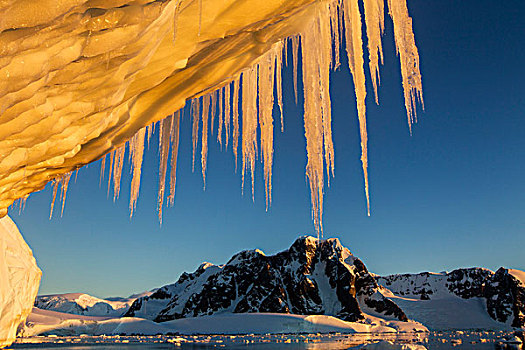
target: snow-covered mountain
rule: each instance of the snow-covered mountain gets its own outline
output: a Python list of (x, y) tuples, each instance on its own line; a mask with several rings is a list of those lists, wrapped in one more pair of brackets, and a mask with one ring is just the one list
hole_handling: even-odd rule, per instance
[(484, 268), (467, 268), (441, 273), (398, 274), (387, 276), (380, 276), (370, 273), (361, 260), (356, 257), (336, 239), (319, 240), (313, 237), (305, 236), (296, 240), (289, 249), (269, 257), (259, 250), (244, 251), (236, 254), (223, 266), (204, 262), (194, 273), (183, 273), (177, 282), (145, 293), (124, 298), (114, 298), (100, 299), (81, 293), (44, 296), (38, 297), (34, 306), (56, 312), (89, 316), (116, 317), (134, 317), (160, 322), (209, 315), (217, 316), (240, 313), (274, 313), (304, 315), (329, 315), (348, 321), (368, 322), (371, 317), (401, 321), (414, 320), (422, 323), (430, 329), (497, 329), (525, 328), (525, 271), (500, 268), (496, 273)]
[(272, 256), (267, 256), (260, 250), (243, 251), (235, 255), (225, 265), (202, 264), (193, 274), (183, 273), (176, 283), (159, 288), (156, 292), (149, 296), (138, 298), (124, 316), (145, 318), (161, 322), (183, 318), (225, 313), (267, 312), (301, 314), (321, 314), (334, 316), (347, 321), (364, 320), (364, 313), (384, 318), (408, 321), (405, 313), (394, 303), (380, 293), (376, 280), (367, 270), (362, 261), (352, 255), (349, 250), (341, 245), (338, 239), (319, 240), (313, 237), (304, 236), (296, 240), (289, 249)]
[(378, 282), (383, 288), (382, 292), (404, 310), (409, 317), (417, 320), (434, 329), (453, 328), (488, 328), (492, 329), (514, 327), (525, 328), (525, 286), (524, 279), (525, 275), (523, 271), (500, 268), (495, 273), (487, 269), (479, 268), (465, 268), (455, 270), (449, 273), (440, 273), (398, 274), (376, 278)]
[(83, 293), (74, 293), (47, 295), (38, 296), (35, 301), (34, 306), (43, 310), (49, 310), (64, 313), (89, 316), (97, 316), (118, 317), (125, 313), (133, 302), (138, 298), (152, 294), (152, 292), (144, 292), (144, 293), (133, 295), (127, 298), (112, 298), (102, 299)]

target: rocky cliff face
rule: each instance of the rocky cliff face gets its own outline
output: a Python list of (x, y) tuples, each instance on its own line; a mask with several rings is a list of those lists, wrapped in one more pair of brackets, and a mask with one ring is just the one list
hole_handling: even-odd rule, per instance
[(259, 250), (244, 251), (235, 255), (224, 265), (203, 264), (193, 274), (183, 273), (176, 283), (162, 287), (151, 295), (136, 300), (125, 315), (146, 318), (160, 322), (174, 319), (222, 313), (271, 312), (301, 314), (320, 314), (331, 315), (349, 321), (358, 321), (364, 319), (364, 313), (382, 317), (406, 321), (407, 317), (399, 307), (379, 292), (379, 287), (375, 279), (368, 271), (362, 261), (355, 257), (335, 239), (319, 240), (312, 237), (301, 237), (287, 250), (272, 256), (267, 256)]
[(480, 268), (465, 268), (455, 270), (449, 273), (442, 273), (436, 274), (427, 272), (418, 274), (399, 274), (381, 277), (377, 278), (378, 283), (397, 296), (427, 300), (445, 299), (454, 296), (464, 299), (479, 298), (483, 300), (486, 305), (486, 309), (490, 317), (496, 321), (508, 324), (509, 326), (521, 328), (525, 327), (525, 286), (521, 280), (510, 273), (508, 269), (500, 268), (495, 273), (489, 270)]

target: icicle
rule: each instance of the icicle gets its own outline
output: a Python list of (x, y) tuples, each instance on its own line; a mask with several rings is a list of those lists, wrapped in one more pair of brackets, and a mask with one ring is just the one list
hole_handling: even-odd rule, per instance
[[(19, 198), (21, 199), (14, 201), (16, 202), (13, 202), (18, 204), (19, 214), (20, 215), (21, 215), (24, 203), (24, 198)], [(13, 208), (15, 207), (13, 203)]]
[(274, 87), (274, 79), (276, 59), (275, 49), (273, 49), (259, 62), (259, 77), (258, 81), (259, 101), (259, 124), (261, 132), (261, 147), (264, 170), (265, 189), (266, 199), (266, 211), (271, 203), (272, 175), (273, 153), (273, 120), (272, 113), (274, 101), (273, 93)]
[(136, 203), (138, 199), (140, 188), (141, 174), (145, 143), (146, 129), (142, 128), (134, 135), (129, 144), (131, 159), (132, 179), (131, 181), (130, 198), (129, 206), (130, 210), (130, 219), (133, 215), (134, 211), (136, 207)]
[(164, 119), (160, 122), (159, 133), (159, 186), (158, 191), (157, 206), (158, 216), (160, 224), (162, 224), (162, 213), (164, 197), (165, 189), (165, 181), (167, 169), (168, 161), (169, 149), (172, 127), (173, 117), (169, 116)]
[(367, 145), (366, 114), (366, 104), (365, 106), (366, 90), (364, 68), (362, 35), (361, 28), (361, 17), (359, 7), (358, 0), (343, 0), (344, 8), (344, 15), (346, 34), (346, 48), (348, 56), (349, 66), (351, 72), (353, 76), (356, 98), (360, 131), (362, 154), (361, 158), (364, 177), (368, 216), (370, 216), (370, 208), (368, 178), (368, 173), (367, 168), (368, 164)]
[(58, 191), (58, 186), (61, 185), (61, 190), (60, 199), (62, 203), (61, 208), (61, 216), (63, 215), (68, 187), (68, 185), (72, 175), (72, 171), (52, 180), (52, 184), (53, 188), (51, 206), (49, 219), (51, 219), (53, 214), (54, 206), (56, 200), (56, 196)]
[(125, 147), (125, 144), (115, 150), (115, 154), (113, 168), (113, 174), (114, 196), (114, 201), (119, 197), (121, 177), (122, 173), (122, 169), (124, 161), (125, 151), (126, 145)]
[(61, 182), (61, 200), (62, 204), (61, 209), (61, 218), (63, 215), (64, 208), (65, 206), (66, 198), (68, 187), (69, 182), (72, 175), (72, 173), (70, 172), (63, 175), (60, 182)]
[(233, 113), (232, 118), (233, 124), (232, 145), (235, 161), (235, 171), (237, 171), (238, 150), (239, 128), (238, 110), (240, 80), (240, 76), (233, 81), (234, 90), (233, 95), (232, 105)]
[(228, 83), (224, 88), (224, 117), (225, 139), (225, 147), (227, 151), (229, 140), (230, 130), (231, 110), (230, 83)]
[(112, 174), (113, 170), (113, 166), (115, 154), (115, 150), (110, 153), (110, 166), (108, 176), (108, 181), (107, 194), (108, 199), (111, 185)]
[(147, 134), (147, 142), (148, 148), (149, 150), (150, 142), (151, 138), (155, 130), (155, 123), (149, 124), (151, 125), (146, 126)]
[[(318, 102), (321, 107), (322, 119), (323, 140), (325, 160), (328, 184), (330, 186), (330, 175), (334, 176), (334, 150), (332, 137), (331, 118), (331, 103), (329, 87), (330, 83), (330, 68), (332, 65), (332, 42), (333, 35), (331, 31), (331, 24), (335, 23), (331, 18), (330, 8), (327, 3), (320, 8), (321, 13), (319, 17), (319, 29), (316, 36), (316, 41), (319, 47), (317, 51), (318, 59), (320, 101)], [(338, 15), (335, 11), (334, 16)]]
[(211, 114), (210, 127), (211, 135), (213, 135), (214, 131), (214, 119), (216, 111), (216, 105), (217, 95), (217, 91), (213, 91), (211, 94), (211, 108), (210, 110)]
[(205, 95), (202, 100), (203, 104), (202, 119), (202, 138), (201, 159), (202, 173), (204, 190), (206, 186), (206, 171), (207, 165), (208, 143), (208, 118), (210, 102), (210, 95)]
[(55, 200), (56, 200), (56, 196), (59, 183), (60, 183), (60, 179), (53, 179), (52, 182), (53, 189), (52, 196), (51, 206), (50, 211), (49, 220), (51, 220), (53, 212)]
[(376, 104), (379, 104), (378, 99), (378, 87), (380, 83), (380, 77), (379, 62), (383, 63), (383, 57), (381, 37), (384, 31), (384, 0), (364, 0), (365, 19), (368, 42), (369, 62), (370, 73), (375, 97)]
[(323, 45), (319, 48), (319, 44), (326, 35), (330, 36), (330, 19), (326, 3), (318, 6), (319, 14), (303, 33), (301, 38), (304, 100), (304, 117), (305, 133), (307, 144), (307, 159), (306, 174), (310, 184), (312, 208), (312, 216), (317, 234), (322, 233), (323, 229), (322, 225), (324, 181), (324, 154), (327, 167), (331, 166), (333, 159), (332, 153), (325, 155), (326, 151), (332, 152), (331, 141), (330, 111), (329, 104), (322, 100), (330, 97), (326, 79), (330, 77), (325, 73), (330, 66), (331, 45)]
[(297, 83), (298, 77), (297, 73), (298, 65), (299, 43), (299, 36), (295, 36), (293, 37), (292, 38), (292, 43), (293, 75), (294, 91), (295, 101), (297, 105), (298, 100)]
[(106, 155), (104, 155), (101, 161), (100, 177), (99, 182), (99, 188), (101, 185), (101, 183), (104, 178), (105, 170), (106, 159)]
[(168, 201), (172, 206), (174, 203), (175, 194), (176, 176), (177, 161), (178, 155), (179, 139), (180, 117), (180, 111), (177, 111), (173, 116), (172, 128), (170, 134), (171, 143), (172, 151), (171, 155), (170, 174), (170, 192), (168, 197)]
[(244, 187), (245, 172), (249, 165), (249, 168), (251, 172), (252, 184), (252, 200), (254, 200), (254, 184), (255, 162), (257, 154), (257, 64), (255, 66), (243, 72), (242, 79), (242, 152), (243, 156), (242, 179), (242, 190)]
[(333, 1), (329, 3), (330, 10), (331, 34), (331, 40), (334, 45), (334, 54), (335, 54), (333, 62), (333, 69), (336, 70), (338, 69), (341, 63), (340, 62), (340, 24), (339, 19), (340, 5), (339, 1)]
[(406, 3), (406, 0), (388, 0), (389, 12), (394, 24), (394, 33), (397, 52), (400, 58), (402, 79), (402, 83), (404, 91), (404, 97), (410, 133), (412, 124), (417, 120), (416, 112), (415, 110), (417, 101), (419, 101), (424, 109), (424, 104), (422, 94), (422, 81), (419, 66), (419, 57), (412, 28), (412, 20), (409, 15)]
[(289, 38), (285, 38), (283, 41), (283, 45), (284, 61), (285, 65), (288, 66), (288, 44)]
[(192, 157), (192, 171), (194, 171), (195, 158), (195, 154), (198, 143), (199, 129), (200, 108), (200, 104), (198, 98), (197, 99), (193, 99), (191, 102), (192, 116), (193, 120), (192, 135), (193, 150)]
[(219, 104), (218, 122), (217, 141), (218, 141), (222, 149), (222, 141), (223, 121), (223, 88), (219, 89), (218, 106)]
[(20, 200), (19, 216), (23, 211), (24, 211), (28, 196), (24, 197)]
[(279, 42), (279, 46), (277, 49), (278, 54), (276, 56), (276, 68), (275, 66), (276, 83), (277, 99), (280, 112), (281, 132), (284, 132), (284, 122), (283, 111), (282, 88), (282, 60), (283, 50), (286, 56), (287, 46), (287, 39), (284, 42), (284, 50), (283, 47), (283, 42)]

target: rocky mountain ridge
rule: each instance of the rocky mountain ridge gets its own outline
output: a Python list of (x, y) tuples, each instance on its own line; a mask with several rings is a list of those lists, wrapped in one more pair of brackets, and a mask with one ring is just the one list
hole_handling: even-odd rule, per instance
[(338, 239), (319, 240), (313, 237), (304, 236), (296, 240), (289, 249), (271, 256), (267, 256), (259, 250), (244, 251), (235, 255), (224, 265), (203, 264), (193, 274), (183, 273), (176, 283), (159, 288), (156, 292), (149, 296), (137, 299), (124, 316), (145, 318), (160, 322), (182, 318), (227, 313), (268, 312), (302, 314), (322, 314), (334, 316), (347, 321), (358, 321), (364, 319), (364, 313), (385, 318), (407, 321), (407, 317), (398, 306), (380, 293), (378, 284), (362, 262), (341, 245)]
[(478, 298), (484, 300), (488, 314), (492, 319), (510, 326), (520, 328), (525, 327), (525, 285), (514, 271), (502, 267), (495, 272), (482, 268), (469, 268), (457, 269), (449, 273), (441, 273), (397, 274), (377, 278), (378, 283), (398, 297), (416, 298), (422, 300), (432, 300), (448, 298), (454, 296), (464, 299)]

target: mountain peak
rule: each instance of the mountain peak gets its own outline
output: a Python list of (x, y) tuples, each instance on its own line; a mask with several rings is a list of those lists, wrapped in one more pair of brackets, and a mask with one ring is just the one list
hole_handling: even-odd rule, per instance
[(268, 312), (302, 314), (322, 314), (334, 316), (349, 321), (364, 320), (364, 314), (369, 312), (391, 318), (406, 321), (407, 317), (399, 307), (381, 294), (377, 283), (361, 261), (353, 256), (348, 249), (344, 248), (337, 238), (320, 239), (310, 236), (302, 236), (295, 240), (290, 248), (274, 255), (268, 256), (258, 249), (242, 251), (234, 255), (226, 264), (205, 269), (201, 267), (191, 274), (185, 273), (180, 277), (177, 283), (163, 287), (151, 296), (137, 299), (126, 315), (147, 318), (160, 322), (174, 319), (226, 313)]

